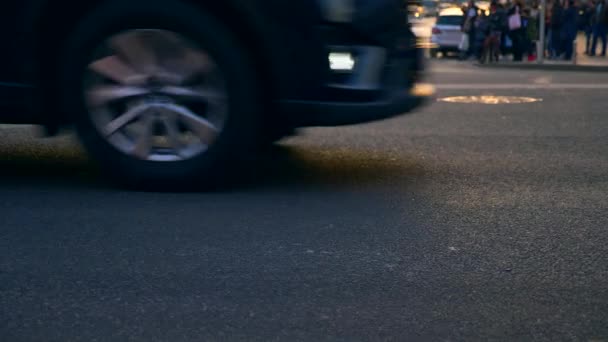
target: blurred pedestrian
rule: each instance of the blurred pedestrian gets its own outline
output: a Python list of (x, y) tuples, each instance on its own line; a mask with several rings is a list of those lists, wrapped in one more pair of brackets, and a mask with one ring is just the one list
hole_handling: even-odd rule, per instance
[(545, 23), (545, 46), (543, 47), (544, 51), (546, 54), (545, 56), (549, 58), (551, 57), (552, 37), (552, 22), (551, 17), (552, 15), (553, 3), (549, 1), (546, 4), (545, 15), (545, 19), (544, 17)]
[(500, 39), (500, 51), (503, 56), (505, 56), (510, 53), (511, 47), (507, 45), (510, 44), (510, 39), (508, 39), (508, 26), (507, 13), (508, 11), (504, 4), (500, 3), (501, 2), (496, 1), (496, 15), (500, 23), (499, 25), (501, 34)]
[(593, 34), (594, 16), (595, 4), (595, 0), (586, 2), (583, 6), (582, 12), (583, 12), (581, 20), (582, 20), (582, 28), (585, 34), (586, 41), (585, 42), (585, 54), (589, 55), (591, 52), (591, 46)]
[(526, 20), (525, 29), (525, 35), (526, 39), (525, 51), (528, 57), (528, 61), (534, 61), (536, 58), (536, 43), (539, 38), (539, 12), (536, 8), (536, 5), (533, 5), (533, 7), (529, 9), (524, 10)]
[(608, 12), (606, 9), (606, 5), (605, 0), (598, 0), (597, 4), (596, 4), (593, 22), (594, 22), (593, 35), (593, 40), (591, 50), (589, 55), (593, 57), (596, 53), (597, 43), (598, 38), (602, 40), (602, 51), (601, 56), (606, 56), (606, 43), (608, 27)]
[(501, 43), (501, 36), (504, 29), (504, 17), (500, 11), (499, 13), (499, 6), (496, 2), (492, 2), (490, 6), (490, 13), (488, 19), (487, 36), (484, 42), (484, 52), (482, 55), (482, 60), (485, 56), (485, 61), (491, 62), (499, 60), (500, 49)]
[(551, 36), (549, 50), (549, 58), (553, 59), (559, 57), (562, 53), (562, 44), (561, 42), (564, 11), (561, 0), (554, 0), (551, 12)]
[(523, 0), (516, 0), (511, 8), (508, 13), (508, 20), (509, 36), (512, 42), (513, 57), (513, 61), (522, 61), (523, 57), (524, 47), (525, 44), (524, 39), (524, 30), (522, 22)]
[(474, 54), (476, 59), (483, 63), (482, 58), (484, 50), (485, 41), (489, 33), (489, 22), (488, 17), (484, 11), (480, 11), (482, 12), (476, 17), (475, 24)]
[(468, 4), (463, 10), (462, 32), (466, 34), (468, 38), (468, 48), (466, 52), (464, 57), (467, 58), (473, 55), (475, 47), (475, 23), (478, 15), (479, 9), (475, 4), (474, 0), (469, 0)]
[(561, 38), (562, 50), (564, 53), (564, 60), (571, 60), (574, 52), (573, 48), (574, 40), (576, 39), (577, 31), (577, 21), (578, 11), (575, 5), (574, 0), (564, 0), (563, 25), (561, 31)]

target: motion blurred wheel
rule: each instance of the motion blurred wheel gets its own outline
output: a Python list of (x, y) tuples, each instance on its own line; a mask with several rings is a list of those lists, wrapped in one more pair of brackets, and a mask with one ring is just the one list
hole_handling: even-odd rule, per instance
[(225, 182), (231, 168), (255, 145), (258, 131), (259, 95), (256, 85), (256, 76), (247, 53), (228, 29), (217, 20), (200, 9), (177, 1), (131, 2), (105, 4), (83, 20), (71, 37), (61, 64), (63, 103), (67, 111), (72, 115), (83, 144), (106, 172), (124, 184), (149, 188), (200, 185), (211, 186)]

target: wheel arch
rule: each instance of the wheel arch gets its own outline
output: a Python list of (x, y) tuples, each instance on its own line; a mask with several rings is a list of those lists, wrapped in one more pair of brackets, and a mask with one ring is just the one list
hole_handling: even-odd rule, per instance
[[(43, 101), (33, 101), (36, 111), (41, 113), (53, 105), (52, 100), (53, 96), (48, 94), (48, 89), (52, 89), (53, 83), (55, 66), (58, 62), (57, 57), (58, 46), (63, 46), (71, 31), (78, 23), (79, 19), (103, 3), (111, 0), (90, 0), (86, 1), (72, 0), (36, 0), (29, 3), (24, 24), (28, 37), (25, 41), (31, 42), (26, 48), (29, 59), (28, 67), (24, 71), (24, 77), (28, 83), (34, 84), (39, 91), (38, 97)], [(219, 1), (207, 0), (181, 0), (196, 6), (227, 23), (226, 27), (231, 31), (250, 53), (254, 64), (258, 71), (260, 81), (264, 90), (264, 102), (266, 106), (272, 107), (280, 89), (282, 89), (280, 63), (282, 59), (272, 47), (277, 45), (277, 37), (265, 23), (264, 14), (248, 1), (236, 0)], [(42, 119), (45, 125), (54, 125), (68, 123), (67, 116), (60, 113), (54, 113), (50, 116), (47, 112)], [(267, 108), (269, 113), (275, 113), (274, 108)]]

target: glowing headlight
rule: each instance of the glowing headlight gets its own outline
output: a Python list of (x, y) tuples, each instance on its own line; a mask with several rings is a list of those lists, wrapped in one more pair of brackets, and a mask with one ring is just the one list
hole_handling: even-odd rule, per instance
[(329, 54), (330, 69), (336, 71), (353, 71), (355, 64), (355, 60), (351, 53), (345, 52), (333, 52)]

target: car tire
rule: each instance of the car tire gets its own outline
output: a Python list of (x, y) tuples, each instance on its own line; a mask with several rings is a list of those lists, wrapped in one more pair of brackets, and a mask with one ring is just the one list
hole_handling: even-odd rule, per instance
[[(106, 174), (126, 186), (155, 190), (183, 188), (213, 187), (222, 185), (243, 170), (237, 166), (247, 156), (251, 156), (259, 140), (260, 128), (261, 96), (252, 59), (234, 34), (216, 18), (198, 7), (173, 0), (151, 2), (136, 0), (104, 3), (82, 19), (69, 38), (59, 65), (62, 107), (71, 117), (82, 143)], [(182, 103), (183, 89), (170, 82), (185, 84), (190, 72), (212, 89), (222, 89), (215, 94), (209, 90), (206, 99), (203, 91), (196, 93), (196, 99), (199, 112), (189, 110), (188, 104)], [(146, 50), (157, 62), (176, 49), (184, 49), (196, 46), (196, 52), (184, 52), (178, 57), (173, 56), (175, 69), (180, 69), (186, 75), (166, 73), (163, 66), (151, 68), (152, 63), (142, 58)], [(104, 89), (121, 89), (123, 95), (128, 92), (125, 85), (135, 83), (142, 94), (113, 100), (118, 102), (109, 103), (100, 95)], [(136, 120), (145, 121), (125, 123), (120, 137), (105, 128), (133, 111), (133, 107), (141, 109)], [(135, 72), (127, 78), (112, 75), (122, 67), (108, 67), (112, 58), (124, 61), (127, 55), (132, 69), (145, 76), (138, 78)], [(186, 56), (197, 56), (197, 63), (187, 63)], [(218, 122), (223, 118), (220, 125), (211, 122), (212, 111)], [(99, 117), (106, 117), (105, 126), (101, 125)], [(119, 51), (107, 52), (117, 46)], [(169, 49), (169, 43), (179, 44)], [(111, 116), (115, 109), (119, 114)], [(193, 71), (195, 64), (200, 70)]]

